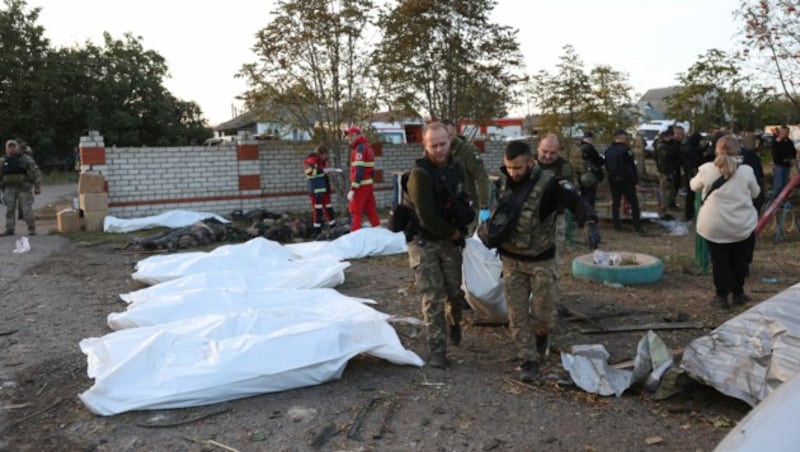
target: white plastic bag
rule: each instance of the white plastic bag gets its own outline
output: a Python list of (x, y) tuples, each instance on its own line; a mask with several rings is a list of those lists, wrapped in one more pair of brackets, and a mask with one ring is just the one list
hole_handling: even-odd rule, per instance
[(24, 236), (17, 240), (15, 244), (15, 248), (13, 251), (14, 254), (18, 254), (25, 253), (30, 251), (30, 246), (28, 238)]
[(502, 269), (502, 262), (495, 252), (486, 248), (480, 240), (471, 237), (466, 239), (466, 243), (463, 253), (463, 271), (464, 287), (467, 301), (475, 312), (475, 323), (504, 323), (508, 321), (507, 307), (504, 299), (503, 284), (501, 277)]

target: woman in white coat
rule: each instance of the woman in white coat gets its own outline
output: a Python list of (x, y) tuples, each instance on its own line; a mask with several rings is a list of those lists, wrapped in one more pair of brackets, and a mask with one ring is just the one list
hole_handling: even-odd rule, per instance
[[(741, 144), (735, 137), (728, 135), (717, 140), (715, 160), (699, 166), (697, 174), (690, 180), (690, 188), (695, 191), (702, 190), (701, 197), (703, 201), (697, 217), (696, 232), (707, 241), (711, 259), (715, 293), (713, 303), (725, 309), (729, 309), (731, 304), (745, 304), (749, 300), (744, 291), (744, 283), (748, 270), (748, 261), (755, 244), (755, 237), (754, 233), (758, 217), (752, 201), (760, 194), (760, 189), (751, 167), (741, 164)], [(732, 298), (729, 302), (729, 293)]]

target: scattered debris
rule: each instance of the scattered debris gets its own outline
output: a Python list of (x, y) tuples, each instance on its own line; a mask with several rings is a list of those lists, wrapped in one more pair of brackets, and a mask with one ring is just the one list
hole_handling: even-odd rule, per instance
[(329, 439), (333, 437), (339, 433), (339, 428), (332, 422), (327, 424), (318, 432), (314, 435), (310, 443), (310, 446), (315, 449), (321, 448)]
[(58, 398), (55, 402), (48, 406), (26, 416), (21, 419), (11, 423), (1, 428), (0, 429), (0, 434), (12, 428), (29, 420), (56, 407), (61, 404), (65, 400), (62, 398)]
[(230, 452), (239, 452), (239, 450), (218, 442), (213, 440), (209, 440), (203, 441), (184, 436), (183, 439), (198, 444), (203, 444), (217, 447)]
[(232, 408), (226, 409), (210, 413), (198, 416), (181, 421), (168, 423), (137, 423), (136, 425), (140, 427), (149, 428), (168, 428), (180, 426), (196, 422), (205, 419), (232, 411)]
[(384, 399), (377, 397), (379, 398), (372, 398), (361, 410), (358, 414), (355, 420), (348, 430), (347, 435), (347, 439), (362, 440), (359, 430), (363, 422), (367, 415), (374, 407), (378, 403)]
[(620, 332), (642, 331), (651, 330), (667, 330), (690, 329), (699, 329), (708, 328), (704, 322), (696, 321), (692, 321), (690, 322), (674, 322), (652, 323), (637, 325), (630, 325), (615, 327), (607, 327), (600, 329), (584, 329), (580, 331), (583, 334), (598, 334)]
[(644, 442), (648, 445), (654, 445), (659, 444), (664, 442), (664, 439), (660, 436), (650, 436), (652, 437), (647, 437)]
[(392, 418), (397, 405), (397, 401), (392, 399), (384, 416), (383, 420), (377, 432), (371, 437), (374, 439), (382, 439), (388, 428), (388, 425)]

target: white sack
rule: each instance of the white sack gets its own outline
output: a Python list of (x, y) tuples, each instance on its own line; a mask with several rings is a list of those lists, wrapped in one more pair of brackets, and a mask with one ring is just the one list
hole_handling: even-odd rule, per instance
[[(280, 289), (246, 290), (231, 288), (205, 288), (165, 294), (142, 303), (132, 303), (125, 312), (108, 314), (108, 325), (113, 330), (150, 326), (171, 322), (182, 321), (206, 315), (228, 315), (247, 310), (257, 311), (261, 314), (279, 317), (299, 316), (301, 318), (308, 318), (316, 312), (324, 309), (328, 306), (346, 305), (348, 301), (355, 301), (367, 304), (376, 304), (373, 300), (345, 296), (333, 289)], [(345, 321), (347, 312), (329, 314), (329, 320)]]
[(719, 444), (715, 449), (716, 452), (736, 451), (741, 452), (796, 452), (800, 443), (800, 431), (797, 427), (800, 416), (800, 373), (797, 373), (789, 380), (781, 384), (777, 389), (773, 391), (733, 428)]
[(299, 243), (286, 245), (287, 249), (300, 256), (307, 257), (327, 254), (335, 256), (340, 260), (357, 259), (372, 256), (399, 254), (407, 252), (404, 233), (394, 233), (384, 228), (374, 227), (372, 228), (362, 228), (354, 232), (343, 235), (332, 241), (319, 241)]
[(333, 288), (343, 284), (345, 279), (344, 270), (351, 266), (349, 262), (339, 262), (330, 257), (326, 256), (321, 258), (295, 263), (283, 263), (279, 268), (268, 271), (257, 271), (250, 269), (234, 269), (222, 271), (197, 273), (162, 282), (136, 291), (120, 295), (121, 299), (128, 303), (143, 303), (150, 299), (161, 296), (190, 291), (201, 291), (214, 288), (228, 288), (241, 290)]
[(800, 371), (800, 283), (791, 287), (758, 304), (727, 321), (705, 336), (695, 339), (684, 351), (681, 367), (691, 376), (713, 387), (722, 393), (742, 400), (753, 406), (765, 398), (777, 387)]
[(230, 223), (227, 219), (212, 213), (199, 212), (182, 210), (172, 210), (158, 215), (131, 219), (122, 219), (112, 216), (106, 216), (104, 220), (104, 232), (113, 233), (126, 233), (144, 229), (149, 229), (159, 227), (178, 228), (188, 226), (208, 218), (213, 218), (223, 223)]
[[(292, 268), (291, 262), (303, 260), (300, 256), (293, 253), (277, 242), (260, 237), (241, 244), (221, 246), (210, 252), (191, 252), (166, 255), (152, 256), (142, 260), (136, 264), (137, 271), (131, 276), (136, 280), (149, 284), (154, 284), (197, 273), (234, 270), (239, 269), (246, 271), (270, 272), (280, 268)], [(299, 262), (294, 268), (305, 265)]]
[(295, 310), (295, 305), (286, 305), (283, 316), (265, 315), (250, 311), (224, 316), (205, 316), (186, 321), (118, 331), (99, 338), (84, 339), (80, 343), (81, 350), (87, 355), (89, 377), (95, 379), (94, 385), (79, 397), (92, 412), (102, 415), (111, 415), (133, 410), (179, 408), (209, 404), (244, 397), (323, 383), (340, 377), (349, 359), (363, 352), (399, 364), (422, 366), (423, 362), (416, 354), (403, 348), (394, 329), (387, 323), (388, 316), (353, 300), (326, 303), (323, 310)]
[(503, 282), (501, 277), (502, 269), (502, 263), (494, 250), (490, 250), (477, 238), (471, 237), (466, 239), (466, 245), (463, 252), (463, 285), (467, 301), (475, 312), (475, 323), (504, 323), (508, 321), (507, 306), (504, 299)]

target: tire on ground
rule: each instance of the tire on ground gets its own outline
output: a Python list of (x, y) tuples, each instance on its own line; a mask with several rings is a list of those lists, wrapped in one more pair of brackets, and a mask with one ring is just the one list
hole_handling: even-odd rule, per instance
[(652, 256), (640, 253), (622, 253), (627, 258), (633, 258), (639, 265), (624, 265), (614, 266), (593, 264), (593, 254), (578, 255), (572, 262), (572, 272), (575, 277), (602, 282), (618, 283), (624, 285), (641, 285), (652, 284), (660, 281), (663, 275), (663, 264), (661, 260)]

